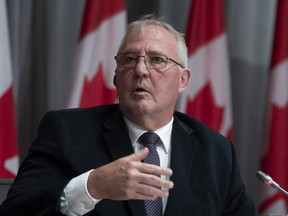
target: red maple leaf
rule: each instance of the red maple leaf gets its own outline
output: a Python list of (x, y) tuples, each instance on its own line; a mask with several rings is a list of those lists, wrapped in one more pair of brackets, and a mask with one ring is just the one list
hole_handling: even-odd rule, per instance
[(193, 100), (188, 100), (187, 105), (187, 109), (186, 113), (198, 119), (204, 123), (208, 126), (216, 131), (219, 131), (220, 129), (221, 122), (223, 117), (223, 112), (224, 108), (216, 106), (212, 92), (211, 88), (210, 83), (207, 83), (205, 87), (198, 93), (196, 98)]
[(103, 68), (101, 63), (100, 63), (98, 68), (96, 74), (91, 81), (89, 81), (86, 76), (85, 79), (80, 103), (80, 107), (87, 107), (115, 103), (116, 98), (117, 94), (116, 89), (112, 89), (107, 87), (104, 80), (103, 73)]

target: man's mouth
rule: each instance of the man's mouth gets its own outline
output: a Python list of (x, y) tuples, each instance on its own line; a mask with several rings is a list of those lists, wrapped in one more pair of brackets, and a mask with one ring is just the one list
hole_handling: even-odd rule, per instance
[(141, 96), (139, 95), (143, 95), (150, 92), (147, 88), (143, 87), (138, 87), (140, 86), (136, 87), (135, 87), (133, 91), (133, 94)]
[(143, 88), (137, 88), (133, 91), (136, 92), (145, 92), (147, 91)]

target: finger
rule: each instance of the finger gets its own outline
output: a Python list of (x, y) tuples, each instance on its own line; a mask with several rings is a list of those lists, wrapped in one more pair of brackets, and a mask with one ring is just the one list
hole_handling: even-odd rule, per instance
[(144, 149), (140, 151), (135, 153), (128, 156), (126, 156), (130, 159), (128, 160), (135, 161), (139, 161), (144, 160), (147, 156), (149, 152), (148, 148), (146, 146)]
[(139, 176), (139, 180), (137, 180), (143, 184), (144, 184), (156, 187), (161, 188), (164, 190), (168, 190), (174, 187), (174, 183), (172, 181), (168, 180), (162, 179), (158, 176), (152, 175), (143, 174)]
[(146, 197), (143, 199), (149, 200), (153, 200), (157, 198), (158, 197), (167, 198), (169, 195), (169, 191), (167, 190), (162, 190), (161, 188), (157, 188), (157, 187), (145, 184), (139, 184), (137, 189), (138, 193)]
[(137, 166), (137, 168), (139, 172), (149, 174), (161, 176), (166, 176), (168, 177), (172, 176), (173, 172), (172, 169), (158, 166), (156, 165), (144, 163), (140, 163), (138, 168)]

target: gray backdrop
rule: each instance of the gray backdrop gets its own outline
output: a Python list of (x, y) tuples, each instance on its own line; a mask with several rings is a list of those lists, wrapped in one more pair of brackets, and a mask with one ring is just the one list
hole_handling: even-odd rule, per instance
[[(26, 156), (28, 148), (34, 138), (40, 119), (47, 110), (65, 108), (71, 78), (72, 64), (85, 1), (81, 0), (7, 0), (11, 44), (15, 94), (17, 115), (19, 143), (21, 160)], [(257, 188), (260, 183), (255, 177), (255, 173), (259, 166), (259, 158), (265, 135), (265, 119), (267, 91), (267, 78), (270, 60), (276, 4), (276, 0), (225, 0), (226, 29), (227, 27), (231, 74), (235, 144), (238, 155), (242, 175), (248, 190), (254, 200), (257, 200)], [(141, 15), (155, 12), (163, 16), (181, 32), (185, 32), (191, 0), (126, 0), (129, 22), (136, 19)]]

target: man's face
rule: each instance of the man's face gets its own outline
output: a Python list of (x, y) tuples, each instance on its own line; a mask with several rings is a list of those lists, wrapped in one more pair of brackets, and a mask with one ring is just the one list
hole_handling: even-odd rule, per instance
[[(125, 115), (132, 120), (144, 115), (152, 117), (159, 117), (171, 119), (178, 96), (186, 87), (190, 76), (190, 69), (181, 69), (178, 65), (171, 61), (168, 61), (167, 66), (161, 69), (153, 69), (147, 68), (144, 62), (144, 57), (138, 58), (138, 62), (134, 68), (128, 68), (116, 67), (116, 82), (120, 108)], [(148, 54), (164, 55), (177, 61), (178, 63), (177, 46), (177, 42), (174, 36), (164, 28), (152, 25), (146, 25), (142, 30), (138, 29), (133, 29), (127, 37), (119, 53), (133, 53), (137, 56), (144, 56)]]

